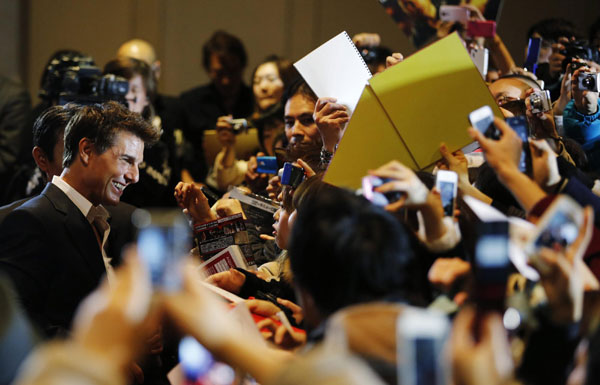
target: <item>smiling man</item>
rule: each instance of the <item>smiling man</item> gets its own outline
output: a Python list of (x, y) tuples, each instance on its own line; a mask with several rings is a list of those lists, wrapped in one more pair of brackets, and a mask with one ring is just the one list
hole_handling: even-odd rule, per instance
[(103, 205), (117, 205), (123, 192), (129, 184), (136, 183), (139, 175), (138, 166), (142, 161), (144, 145), (154, 143), (157, 139), (156, 131), (137, 114), (130, 112), (118, 103), (110, 102), (106, 104), (82, 107), (73, 117), (65, 129), (63, 163), (64, 169), (60, 176), (55, 176), (40, 195), (32, 199), (8, 215), (0, 227), (0, 269), (12, 279), (21, 301), (32, 320), (48, 338), (68, 331), (75, 311), (80, 301), (96, 287), (105, 273), (111, 281), (112, 267), (104, 246), (110, 232), (110, 228), (107, 221), (108, 213)]

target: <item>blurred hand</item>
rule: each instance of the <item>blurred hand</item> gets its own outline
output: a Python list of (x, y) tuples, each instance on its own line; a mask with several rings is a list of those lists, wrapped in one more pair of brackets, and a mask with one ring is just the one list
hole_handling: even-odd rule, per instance
[(457, 257), (452, 258), (437, 258), (429, 270), (428, 275), (429, 281), (435, 286), (440, 288), (446, 292), (450, 291), (456, 281), (465, 277), (470, 273), (471, 269), (470, 263)]
[(472, 127), (468, 129), (469, 134), (474, 140), (478, 141), (485, 155), (487, 163), (496, 171), (500, 178), (504, 171), (518, 171), (518, 166), (520, 159), (522, 148), (522, 141), (513, 129), (510, 128), (506, 122), (496, 117), (494, 117), (494, 124), (501, 132), (501, 137), (498, 141), (486, 138), (483, 134)]
[(588, 67), (583, 67), (576, 70), (573, 75), (573, 81), (572, 85), (573, 93), (573, 98), (575, 106), (578, 112), (587, 115), (595, 114), (598, 110), (598, 92), (593, 92), (588, 90), (580, 89), (579, 84), (579, 80), (582, 75), (587, 72), (596, 73), (595, 69), (592, 69)]
[(242, 287), (245, 282), (245, 275), (237, 270), (235, 269), (228, 269), (230, 270), (211, 275), (207, 278), (206, 282), (210, 283), (223, 289), (235, 294), (239, 294)]
[(564, 250), (554, 250), (547, 248), (542, 248), (537, 255), (532, 255), (529, 262), (540, 274), (540, 280), (551, 308), (554, 322), (561, 324), (580, 321), (582, 315), (584, 292), (585, 288), (598, 289), (598, 282), (583, 261), (583, 256), (588, 246), (592, 236), (594, 219), (594, 210), (589, 206), (584, 208), (584, 219), (577, 238), (571, 245)]
[[(247, 184), (253, 193), (257, 193), (263, 190), (267, 187), (269, 176), (268, 174), (260, 173), (257, 172), (258, 163), (257, 162), (257, 156), (252, 156), (248, 162), (248, 166), (247, 171), (245, 176), (245, 180)], [(264, 156), (264, 153), (260, 152), (256, 154), (259, 156)]]
[(560, 38), (557, 43), (552, 44), (552, 53), (549, 59), (550, 71), (550, 76), (553, 78), (557, 78), (562, 71), (562, 63), (566, 57), (559, 52), (565, 49), (564, 43), (566, 45), (569, 41), (565, 38)]
[(427, 199), (429, 191), (412, 170), (397, 161), (392, 161), (374, 170), (369, 171), (369, 174), (382, 178), (387, 178), (392, 180), (376, 188), (375, 191), (382, 193), (392, 192), (396, 191), (406, 193), (406, 199), (403, 204), (408, 207), (420, 207), (427, 203)]
[(512, 378), (514, 367), (506, 332), (499, 315), (490, 313), (482, 318), (480, 342), (476, 342), (473, 334), (475, 319), (475, 312), (472, 308), (468, 307), (460, 311), (455, 319), (450, 340), (450, 353), (454, 383), (464, 385), (477, 385), (484, 384), (488, 385), (503, 384)]
[(236, 136), (233, 131), (233, 127), (230, 122), (232, 118), (232, 115), (228, 115), (226, 116), (222, 116), (218, 118), (216, 125), (217, 137), (219, 141), (223, 147), (234, 147), (236, 140)]
[(375, 33), (360, 33), (353, 36), (352, 40), (354, 44), (358, 47), (376, 47), (380, 45), (381, 39), (379, 34)]
[(297, 162), (293, 165), (300, 167), (304, 170), (305, 178), (307, 178), (307, 179), (317, 174), (315, 172), (304, 160), (301, 159), (297, 159)]
[(563, 115), (564, 109), (568, 103), (572, 98), (572, 84), (571, 63), (569, 63), (566, 68), (566, 71), (562, 79), (561, 84), (561, 92), (559, 98), (553, 107), (553, 114), (557, 116)]
[(201, 190), (196, 184), (192, 183), (179, 182), (175, 188), (174, 196), (179, 206), (183, 209), (185, 213), (189, 214), (196, 223), (205, 223), (217, 219), (210, 209), (208, 202), (208, 200)]
[(315, 108), (313, 116), (323, 142), (323, 147), (329, 151), (334, 152), (336, 144), (338, 144), (342, 137), (347, 124), (350, 118), (350, 112), (346, 106), (336, 103), (337, 99), (329, 97), (318, 98)]
[(470, 185), (468, 169), (468, 161), (461, 149), (452, 153), (449, 151), (445, 143), (441, 143), (440, 148), (440, 153), (442, 156), (442, 161), (437, 164), (438, 168), (444, 170), (448, 170), (456, 172), (458, 176), (459, 185), (464, 184), (462, 185), (468, 184)]
[(280, 177), (277, 175), (269, 179), (267, 188), (266, 189), (269, 199), (276, 200), (282, 189), (281, 181)]
[(218, 217), (222, 218), (225, 217), (240, 213), (244, 214), (240, 201), (236, 199), (228, 198), (230, 199), (220, 199), (216, 202), (215, 207)]
[(550, 147), (546, 140), (534, 140), (530, 139), (529, 144), (531, 156), (533, 173), (533, 179), (538, 185), (544, 189), (555, 185), (560, 182), (561, 178), (558, 168), (557, 159), (557, 155)]
[(391, 67), (403, 61), (404, 59), (403, 55), (400, 53), (393, 53), (392, 55), (387, 57), (386, 60), (386, 69)]
[(134, 360), (143, 351), (144, 337), (148, 333), (143, 326), (148, 323), (153, 324), (148, 318), (152, 290), (149, 275), (145, 268), (139, 260), (134, 247), (130, 247), (125, 251), (124, 264), (115, 271), (115, 278), (109, 287), (106, 280), (91, 294), (83, 301), (78, 310), (73, 323), (73, 337), (74, 341), (90, 351), (103, 356), (108, 360), (114, 362), (124, 371), (131, 367)]
[(532, 106), (528, 97), (536, 91), (531, 88), (526, 91), (525, 107), (526, 105), (526, 114), (533, 136), (539, 139), (550, 138), (556, 139), (559, 136), (557, 132), (553, 113), (552, 109), (546, 112), (532, 113)]
[(250, 312), (265, 317), (271, 317), (276, 315), (281, 309), (271, 302), (270, 301), (254, 299), (251, 299), (244, 301)]
[(271, 341), (276, 345), (286, 350), (294, 349), (305, 344), (306, 342), (306, 334), (297, 332), (293, 330), (288, 330), (284, 325), (279, 325), (269, 318), (257, 322), (257, 326), (264, 338)]

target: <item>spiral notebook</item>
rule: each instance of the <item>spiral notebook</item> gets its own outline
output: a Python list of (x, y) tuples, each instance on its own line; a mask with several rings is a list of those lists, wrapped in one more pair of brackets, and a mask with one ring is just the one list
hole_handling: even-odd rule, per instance
[(294, 64), (295, 67), (318, 97), (334, 97), (340, 103), (346, 106), (353, 111), (361, 96), (363, 89), (372, 75), (367, 65), (348, 34), (344, 31), (317, 48)]

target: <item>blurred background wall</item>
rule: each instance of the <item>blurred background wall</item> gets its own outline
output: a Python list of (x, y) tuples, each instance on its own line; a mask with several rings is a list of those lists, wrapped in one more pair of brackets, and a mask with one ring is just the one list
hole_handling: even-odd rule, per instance
[[(28, 88), (36, 102), (41, 72), (49, 56), (56, 50), (67, 48), (77, 49), (93, 56), (100, 67), (113, 57), (119, 45), (124, 41), (134, 37), (143, 38), (155, 45), (163, 67), (160, 88), (163, 93), (176, 94), (208, 80), (200, 63), (202, 43), (217, 29), (224, 29), (240, 37), (249, 52), (249, 64), (245, 74), (248, 81), (254, 66), (269, 54), (274, 53), (295, 60), (344, 29), (351, 35), (360, 32), (378, 32), (382, 37), (383, 44), (407, 56), (415, 50), (376, 0), (0, 0), (0, 73), (22, 81)], [(600, 14), (600, 0), (505, 0), (498, 26), (498, 31), (517, 62), (521, 65), (527, 28), (539, 20), (549, 17), (563, 17), (572, 21), (587, 34), (587, 28)]]

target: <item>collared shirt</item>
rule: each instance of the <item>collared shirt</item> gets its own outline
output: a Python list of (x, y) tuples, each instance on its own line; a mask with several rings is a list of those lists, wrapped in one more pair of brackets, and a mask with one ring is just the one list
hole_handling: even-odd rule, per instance
[(107, 272), (107, 277), (110, 284), (114, 279), (114, 270), (110, 262), (112, 258), (106, 255), (105, 247), (110, 231), (110, 227), (107, 221), (109, 214), (105, 208), (101, 205), (94, 207), (90, 201), (60, 177), (55, 175), (52, 180), (52, 184), (57, 187), (66, 194), (69, 199), (70, 199), (86, 218), (96, 232), (96, 228), (93, 222), (95, 217), (89, 215), (92, 210), (96, 216), (100, 217), (104, 231), (102, 232), (98, 231), (101, 242), (101, 251), (105, 268)]

